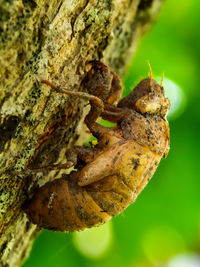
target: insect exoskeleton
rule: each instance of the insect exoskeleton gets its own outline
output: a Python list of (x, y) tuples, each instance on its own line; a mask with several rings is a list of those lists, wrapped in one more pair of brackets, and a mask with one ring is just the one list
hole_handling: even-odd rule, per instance
[[(91, 70), (86, 76), (83, 84), (88, 86), (87, 90), (91, 95), (93, 83), (90, 79), (94, 79), (98, 83), (95, 88), (100, 88), (96, 96), (100, 97), (103, 95), (107, 97), (103, 98), (104, 108), (101, 112), (101, 117), (112, 122), (117, 122), (116, 126), (107, 128), (97, 123), (96, 119), (99, 115), (99, 110), (94, 108), (90, 111), (85, 120), (86, 125), (94, 136), (98, 139), (98, 143), (94, 147), (76, 146), (66, 152), (66, 156), (67, 160), (73, 162), (77, 171), (48, 183), (41, 187), (35, 194), (26, 204), (24, 208), (30, 220), (41, 227), (57, 231), (77, 231), (81, 230), (102, 224), (109, 220), (114, 216), (120, 213), (128, 206), (135, 201), (138, 195), (153, 175), (162, 157), (166, 157), (169, 149), (169, 128), (168, 123), (165, 117), (169, 109), (169, 101), (164, 95), (164, 90), (162, 86), (158, 84), (150, 77), (141, 81), (129, 95), (120, 101), (116, 107), (113, 103), (120, 98), (119, 81), (117, 75), (112, 72), (102, 63), (93, 61)], [(95, 77), (95, 70), (98, 66), (98, 75)], [(95, 105), (93, 101), (90, 101), (91, 105)], [(114, 86), (111, 91), (110, 85)], [(104, 95), (103, 90), (107, 90)], [(113, 85), (116, 84), (117, 88)]]

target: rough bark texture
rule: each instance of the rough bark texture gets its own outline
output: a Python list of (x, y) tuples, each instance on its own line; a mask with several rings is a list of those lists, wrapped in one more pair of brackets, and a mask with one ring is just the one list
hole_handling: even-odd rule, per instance
[(84, 76), (87, 67), (86, 61), (95, 59), (103, 61), (122, 77), (125, 68), (133, 54), (138, 40), (153, 22), (164, 0), (56, 0), (14, 0), (6, 1), (0, 0), (0, 175), (0, 266), (19, 266), (27, 256), (38, 229), (28, 221), (21, 208), (26, 199), (32, 194), (38, 185), (60, 176), (59, 172), (53, 171), (49, 173), (28, 173), (21, 170), (34, 166), (43, 166), (58, 162), (64, 162), (64, 152), (66, 148), (74, 144), (78, 137), (83, 122), (85, 111), (83, 100), (58, 94), (46, 86), (40, 84), (40, 79), (47, 79), (72, 90), (80, 90), (80, 83)]

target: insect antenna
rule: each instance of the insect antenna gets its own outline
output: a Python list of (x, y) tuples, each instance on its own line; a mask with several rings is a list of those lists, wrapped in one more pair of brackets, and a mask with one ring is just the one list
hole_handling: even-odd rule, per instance
[(164, 71), (162, 74), (160, 86), (162, 87), (163, 86), (164, 76)]
[(150, 72), (149, 75), (150, 82), (149, 83), (150, 89), (152, 89), (152, 83), (153, 77), (152, 79), (153, 74), (152, 76), (152, 69), (149, 61), (148, 59), (148, 64)]

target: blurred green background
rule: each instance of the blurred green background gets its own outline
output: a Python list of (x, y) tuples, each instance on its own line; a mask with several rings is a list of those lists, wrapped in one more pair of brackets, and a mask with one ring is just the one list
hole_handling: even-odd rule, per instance
[(165, 74), (164, 85), (166, 89), (166, 94), (170, 97), (172, 104), (172, 111), (169, 118), (171, 137), (171, 148), (167, 158), (161, 162), (155, 175), (133, 205), (128, 208), (124, 213), (116, 217), (104, 226), (78, 233), (56, 233), (44, 230), (38, 237), (33, 246), (30, 258), (24, 263), (23, 267), (41, 266), (56, 267), (78, 266), (87, 267), (98, 267), (102, 266), (109, 267), (155, 267), (195, 267), (200, 266), (200, 259), (198, 255), (200, 247), (200, 155), (200, 88), (199, 84), (200, 54), (200, 38), (199, 23), (200, 0), (185, 0), (181, 1), (167, 0), (154, 27), (141, 41), (138, 47), (137, 52), (130, 66), (124, 79), (125, 95), (143, 78), (147, 76), (149, 71), (147, 61), (151, 63), (154, 77), (158, 77), (158, 82), (163, 71)]

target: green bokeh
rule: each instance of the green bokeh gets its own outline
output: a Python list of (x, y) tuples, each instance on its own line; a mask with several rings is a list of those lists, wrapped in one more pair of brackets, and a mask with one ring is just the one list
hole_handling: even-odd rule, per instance
[[(129, 207), (125, 212), (112, 220), (112, 241), (108, 250), (101, 258), (93, 259), (82, 255), (75, 247), (73, 241), (73, 234), (59, 233), (44, 231), (39, 235), (35, 243), (30, 257), (23, 266), (28, 267), (36, 266), (61, 267), (72, 266), (93, 267), (124, 267), (153, 266), (153, 259), (160, 259), (165, 260), (177, 253), (197, 252), (199, 247), (200, 191), (200, 158), (199, 154), (200, 146), (200, 95), (199, 80), (200, 42), (199, 19), (200, 1), (179, 1), (167, 0), (157, 21), (152, 29), (139, 44), (137, 52), (130, 66), (124, 79), (125, 90), (124, 94), (128, 93), (140, 80), (148, 75), (147, 59), (151, 64), (154, 76), (160, 76), (164, 70), (166, 77), (181, 87), (186, 97), (187, 104), (183, 113), (177, 118), (170, 121), (171, 148), (167, 159), (163, 160), (153, 178), (134, 204)], [(168, 239), (165, 232), (169, 230), (170, 234)]]

